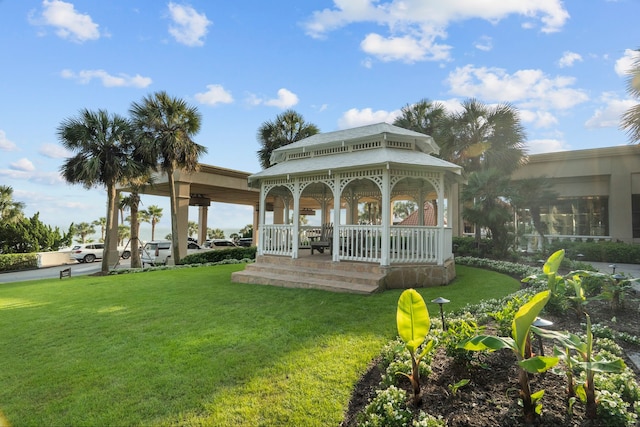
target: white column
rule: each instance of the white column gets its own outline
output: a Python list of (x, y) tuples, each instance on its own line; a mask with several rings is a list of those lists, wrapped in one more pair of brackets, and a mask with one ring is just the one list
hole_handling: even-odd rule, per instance
[(382, 200), (381, 204), (382, 210), (381, 215), (382, 226), (381, 249), (381, 260), (380, 264), (387, 267), (390, 263), (390, 233), (391, 213), (390, 180), (389, 170), (388, 167), (383, 170), (382, 181)]
[(261, 183), (261, 187), (259, 204), (258, 211), (259, 209), (258, 218), (258, 229), (254, 231), (254, 235), (259, 232), (258, 238), (257, 245), (258, 243), (257, 251), (257, 255), (264, 255), (264, 250), (263, 243), (265, 239), (263, 234), (264, 228), (263, 226), (265, 222), (265, 212), (266, 196), (265, 191), (264, 184)]
[(444, 265), (444, 252), (445, 244), (444, 240), (445, 236), (444, 215), (444, 174), (440, 172), (439, 187), (437, 195), (438, 199), (437, 223), (439, 230), (439, 239), (437, 259), (437, 265)]
[[(341, 197), (340, 190), (340, 176), (339, 174), (334, 177), (333, 196), (334, 204), (333, 221), (333, 237), (332, 260), (335, 261), (339, 261), (339, 248), (340, 244), (339, 239), (340, 213), (340, 201)], [(326, 200), (324, 204), (326, 207)]]
[(294, 183), (293, 206), (293, 211), (292, 244), (292, 259), (298, 259), (299, 243), (299, 237), (300, 215), (300, 198), (299, 181), (297, 177)]

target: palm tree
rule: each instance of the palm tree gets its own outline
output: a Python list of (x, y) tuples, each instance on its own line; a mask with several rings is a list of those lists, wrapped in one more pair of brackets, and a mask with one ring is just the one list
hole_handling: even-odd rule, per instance
[(287, 110), (280, 114), (272, 121), (265, 121), (259, 128), (257, 134), (257, 138), (261, 144), (262, 148), (257, 152), (262, 168), (266, 169), (271, 166), (270, 161), (271, 154), (273, 150), (316, 134), (320, 131), (316, 125), (305, 122), (303, 116), (292, 110)]
[(139, 152), (148, 160), (159, 164), (159, 168), (167, 174), (169, 183), (171, 218), (173, 260), (177, 265), (180, 261), (180, 254), (178, 224), (177, 199), (174, 172), (178, 169), (183, 169), (189, 172), (197, 170), (199, 157), (207, 152), (207, 148), (194, 142), (192, 138), (200, 130), (201, 122), (201, 116), (196, 107), (191, 107), (183, 100), (169, 96), (166, 92), (162, 91), (146, 97), (139, 103), (133, 103), (130, 110), (139, 143)]
[(121, 246), (125, 245), (124, 244), (124, 239), (125, 239), (131, 236), (130, 230), (131, 232), (130, 227), (124, 224), (119, 224), (118, 229), (118, 244)]
[(146, 213), (149, 216), (152, 229), (151, 230), (151, 240), (155, 240), (155, 227), (162, 217), (162, 211), (164, 210), (156, 205), (151, 205), (146, 209)]
[(140, 192), (147, 186), (153, 183), (152, 177), (150, 173), (146, 173), (140, 176), (127, 179), (123, 184), (132, 191), (129, 194), (121, 199), (121, 206), (125, 206), (130, 212), (130, 235), (131, 265), (132, 268), (142, 268), (139, 250), (140, 244), (139, 234), (140, 228), (139, 218), (140, 214), (139, 208), (140, 200)]
[(452, 139), (451, 143), (452, 151), (450, 161), (464, 167), (466, 173), (494, 168), (506, 174), (510, 174), (521, 165), (526, 155), (525, 144), (526, 134), (520, 121), (517, 109), (509, 104), (501, 104), (494, 107), (489, 107), (474, 99), (470, 99), (462, 103), (463, 110), (458, 113), (451, 114), (449, 118), (452, 132)]
[(253, 225), (251, 224), (247, 224), (249, 225), (244, 226), (239, 232), (241, 236), (242, 237), (246, 238), (253, 237)]
[(101, 235), (100, 242), (104, 242), (105, 235), (106, 219), (105, 217), (100, 217), (99, 219), (92, 222), (93, 227), (94, 226), (99, 226), (101, 230)]
[(224, 231), (218, 228), (214, 229), (210, 228), (208, 228), (207, 233), (207, 237), (210, 239), (224, 239), (225, 235)]
[(189, 221), (188, 224), (188, 236), (190, 237), (194, 235), (198, 236), (198, 223), (194, 221)]
[[(627, 131), (631, 143), (640, 143), (640, 104), (636, 104), (625, 112), (622, 117), (621, 124), (621, 128)], [(640, 49), (638, 49), (627, 80), (627, 91), (630, 96), (640, 101)]]
[(510, 179), (497, 169), (488, 169), (471, 173), (467, 184), (462, 193), (462, 199), (465, 204), (465, 208), (463, 212), (463, 218), (475, 224), (476, 228), (476, 238), (479, 238), (479, 232), (482, 227), (488, 228), (491, 233), (491, 237), (494, 247), (494, 255), (501, 256), (505, 254), (509, 244), (506, 224), (511, 220), (511, 210), (507, 201), (511, 196)]
[[(67, 182), (81, 184), (87, 189), (98, 186), (106, 187), (108, 199), (106, 221), (106, 229), (111, 231), (113, 218), (117, 208), (116, 201), (117, 193), (115, 185), (126, 177), (139, 175), (147, 168), (133, 156), (133, 136), (130, 121), (116, 114), (110, 115), (105, 110), (91, 111), (83, 108), (77, 118), (69, 118), (64, 120), (57, 129), (57, 134), (64, 147), (77, 154), (65, 160), (61, 168), (61, 174)], [(102, 266), (102, 274), (108, 274), (110, 261), (108, 254), (112, 252), (117, 252), (117, 242), (112, 242), (111, 233), (107, 232), (105, 238), (105, 249), (108, 253), (103, 257)]]
[(138, 236), (140, 233), (140, 228), (142, 223), (150, 223), (151, 221), (151, 217), (147, 210), (146, 209), (142, 209), (138, 211)]
[(25, 204), (21, 202), (13, 201), (13, 188), (5, 185), (0, 185), (0, 223), (15, 223), (19, 221), (23, 218), (23, 211)]
[(85, 243), (87, 240), (87, 236), (95, 233), (95, 229), (93, 225), (86, 222), (82, 222), (75, 225), (73, 229), (75, 235), (79, 237), (80, 243)]
[(433, 137), (440, 150), (439, 157), (450, 162), (452, 157), (452, 149), (451, 144), (452, 138), (450, 120), (445, 106), (441, 103), (431, 101), (425, 98), (412, 105), (408, 104), (401, 109), (401, 115), (394, 120), (394, 125), (400, 127), (422, 133)]

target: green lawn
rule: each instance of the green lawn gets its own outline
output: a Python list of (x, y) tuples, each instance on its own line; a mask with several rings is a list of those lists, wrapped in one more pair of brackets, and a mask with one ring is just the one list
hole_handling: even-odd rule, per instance
[[(230, 272), (242, 269), (244, 265), (227, 265), (101, 277), (78, 277), (0, 285), (0, 426), (3, 414), (12, 426), (77, 425), (103, 426), (128, 425), (297, 426), (335, 426), (340, 423), (354, 384), (386, 342), (395, 336), (395, 312), (400, 290), (365, 296), (230, 283)], [(457, 280), (449, 286), (420, 289), (434, 318), (438, 319), (438, 306), (428, 301), (440, 295), (450, 299), (449, 311), (480, 299), (503, 296), (519, 288), (518, 281), (495, 273), (459, 266)]]

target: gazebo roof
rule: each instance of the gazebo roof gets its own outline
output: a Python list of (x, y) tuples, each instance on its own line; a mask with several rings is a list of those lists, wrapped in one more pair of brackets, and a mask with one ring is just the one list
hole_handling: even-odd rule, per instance
[(274, 150), (271, 160), (274, 165), (249, 177), (249, 183), (272, 177), (306, 173), (312, 173), (350, 169), (355, 167), (392, 166), (424, 167), (451, 172), (461, 176), (462, 167), (430, 155), (439, 153), (439, 149), (431, 136), (384, 123), (380, 123), (361, 127), (315, 135)]

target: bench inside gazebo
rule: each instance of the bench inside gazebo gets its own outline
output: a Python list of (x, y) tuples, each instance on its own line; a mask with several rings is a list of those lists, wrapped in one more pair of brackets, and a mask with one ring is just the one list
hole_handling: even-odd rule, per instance
[[(391, 288), (404, 288), (445, 285), (456, 277), (452, 248), (452, 217), (457, 214), (458, 184), (463, 180), (461, 167), (435, 157), (439, 148), (430, 136), (384, 123), (367, 126), (315, 135), (275, 150), (271, 158), (272, 166), (249, 177), (249, 185), (260, 188), (258, 251), (255, 263), (232, 275), (232, 280), (238, 282), (327, 289), (336, 291), (369, 293)], [(417, 214), (416, 225), (393, 225), (393, 202), (401, 200), (413, 200), (421, 213), (426, 206), (432, 206), (434, 223), (425, 225), (425, 214)], [(300, 216), (306, 212), (318, 213), (325, 228), (301, 226)], [(359, 206), (376, 206), (375, 215), (359, 216)], [(266, 223), (266, 210), (273, 210), (272, 223)]]

